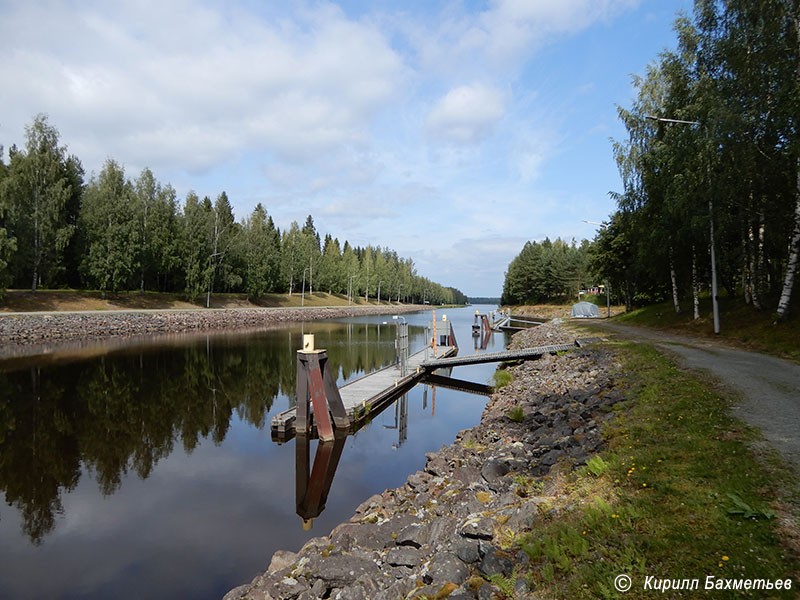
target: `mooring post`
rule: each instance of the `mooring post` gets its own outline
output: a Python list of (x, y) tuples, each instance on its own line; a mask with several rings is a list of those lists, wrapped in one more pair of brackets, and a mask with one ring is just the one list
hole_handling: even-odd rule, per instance
[[(334, 440), (333, 427), (347, 429), (350, 424), (333, 376), (327, 366), (328, 360), (326, 350), (315, 350), (313, 334), (304, 335), (303, 349), (297, 351), (297, 395), (295, 428), (297, 432), (310, 432), (309, 399), (313, 405), (315, 422), (320, 440), (327, 441)], [(330, 419), (333, 414), (333, 423)]]

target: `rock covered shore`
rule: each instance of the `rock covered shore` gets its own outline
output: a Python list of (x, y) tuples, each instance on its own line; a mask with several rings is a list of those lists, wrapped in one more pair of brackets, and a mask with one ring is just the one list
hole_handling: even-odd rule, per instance
[(405, 305), (351, 306), (301, 309), (297, 308), (284, 308), (166, 311), (115, 311), (103, 312), (0, 315), (0, 343), (6, 346), (36, 344), (62, 340), (107, 338), (117, 336), (130, 336), (160, 333), (177, 333), (210, 330), (259, 327), (266, 324), (296, 321), (304, 321), (375, 314), (396, 314), (423, 310), (423, 306)]
[[(516, 565), (528, 566), (529, 557), (513, 543), (556, 503), (557, 486), (549, 485), (559, 474), (582, 464), (602, 447), (602, 424), (612, 417), (611, 406), (623, 399), (613, 382), (618, 366), (609, 352), (596, 348), (584, 348), (511, 367), (513, 381), (492, 396), (477, 427), (460, 432), (453, 444), (427, 456), (426, 468), (411, 475), (403, 487), (387, 490), (362, 502), (349, 522), (337, 526), (328, 536), (312, 539), (298, 552), (276, 551), (266, 572), (228, 593), (223, 600), (317, 599), (358, 600), (395, 600), (405, 598), (448, 598), (452, 600), (506, 598), (488, 579), (497, 574), (510, 577)], [(575, 337), (554, 322), (516, 334), (512, 346), (528, 347), (569, 342)], [(536, 594), (521, 577), (514, 582), (516, 598), (536, 598)]]

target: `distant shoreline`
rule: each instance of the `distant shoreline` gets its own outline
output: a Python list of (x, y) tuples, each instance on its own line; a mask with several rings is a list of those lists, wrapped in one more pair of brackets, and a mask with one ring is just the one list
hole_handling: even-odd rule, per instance
[(20, 349), (32, 346), (43, 346), (42, 352), (54, 351), (61, 342), (69, 342), (143, 336), (171, 333), (180, 333), (220, 331), (234, 331), (278, 324), (366, 315), (397, 314), (428, 310), (434, 307), (418, 305), (374, 305), (370, 306), (351, 306), (288, 308), (247, 308), (179, 310), (130, 310), (0, 314), (0, 358), (7, 358), (19, 355), (30, 355), (30, 348), (26, 352)]

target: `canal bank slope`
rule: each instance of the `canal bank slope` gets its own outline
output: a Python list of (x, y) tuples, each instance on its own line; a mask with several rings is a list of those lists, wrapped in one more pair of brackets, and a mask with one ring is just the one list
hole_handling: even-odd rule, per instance
[[(601, 429), (613, 405), (623, 399), (613, 380), (618, 366), (608, 351), (584, 347), (558, 356), (549, 356), (511, 368), (514, 380), (492, 396), (478, 426), (460, 433), (453, 444), (429, 455), (425, 469), (411, 475), (403, 487), (389, 490), (363, 501), (350, 521), (338, 526), (327, 536), (310, 540), (298, 553), (277, 551), (265, 573), (226, 594), (225, 600), (295, 598), (305, 600), (320, 598), (393, 600), (399, 598), (490, 598), (500, 590), (491, 581), (511, 580), (517, 563), (528, 563), (528, 557), (513, 541), (530, 529), (542, 513), (554, 509), (564, 473), (586, 462), (602, 445)], [(517, 333), (511, 347), (527, 347), (571, 342), (575, 336), (554, 323)], [(516, 597), (531, 597), (522, 577), (514, 582)]]
[(14, 354), (15, 347), (80, 339), (99, 339), (124, 336), (135, 336), (165, 333), (179, 333), (203, 331), (247, 329), (276, 323), (295, 322), (378, 314), (399, 314), (424, 310), (431, 307), (415, 305), (380, 305), (376, 306), (354, 306), (299, 308), (209, 309), (187, 310), (148, 310), (81, 312), (17, 313), (0, 316), (0, 342), (5, 356)]

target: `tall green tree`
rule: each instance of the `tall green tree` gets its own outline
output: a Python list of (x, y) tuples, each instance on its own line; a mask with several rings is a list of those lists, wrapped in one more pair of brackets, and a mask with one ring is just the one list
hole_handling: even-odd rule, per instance
[(319, 287), (326, 290), (330, 293), (342, 293), (344, 290), (341, 250), (338, 239), (334, 238), (329, 234), (325, 236), (322, 254), (320, 258), (320, 262), (317, 279)]
[(310, 293), (313, 293), (313, 286), (315, 265), (316, 263), (318, 273), (321, 253), (320, 246), (320, 237), (314, 225), (312, 216), (309, 214), (300, 232), (300, 253), (303, 272), (307, 267), (306, 279)]
[(284, 229), (281, 242), (281, 277), (287, 291), (291, 295), (297, 282), (302, 275), (304, 261), (301, 235), (299, 227), (296, 221), (293, 221), (288, 229)]
[(358, 257), (350, 243), (346, 240), (342, 252), (342, 263), (343, 281), (346, 290), (350, 298), (357, 295), (357, 289), (359, 272), (360, 266)]
[(140, 250), (139, 263), (140, 294), (145, 292), (145, 276), (153, 270), (155, 261), (153, 256), (152, 245), (153, 214), (157, 196), (161, 189), (150, 169), (144, 168), (134, 183), (134, 193), (135, 203), (139, 225)]
[(106, 290), (116, 292), (122, 289), (128, 289), (139, 267), (140, 245), (139, 222), (134, 207), (134, 188), (125, 177), (123, 167), (108, 158), (98, 178), (91, 180), (85, 192), (81, 209), (80, 224), (86, 235), (87, 254), (82, 264), (82, 270), (88, 280), (105, 294)]
[[(787, 318), (800, 257), (800, 139), (795, 121), (794, 136), (790, 148), (794, 170), (794, 210), (792, 216), (792, 229), (790, 234), (786, 264), (777, 311), (778, 318), (782, 320)], [(793, 102), (787, 102), (786, 110), (796, 117), (800, 112), (800, 2), (786, 3), (789, 8), (787, 19), (789, 23), (789, 43), (794, 42), (794, 66), (795, 76), (788, 85)]]
[(7, 178), (8, 169), (3, 160), (3, 149), (0, 145), (0, 298), (11, 281), (11, 274), (8, 267), (10, 258), (16, 250), (16, 239), (9, 234), (10, 208), (10, 204), (4, 191), (4, 185)]
[(25, 130), (26, 136), (25, 150), (12, 153), (8, 173), (3, 184), (2, 193), (9, 211), (9, 219), (19, 251), (15, 257), (20, 273), (26, 273), (32, 291), (36, 291), (42, 281), (46, 281), (53, 266), (60, 264), (62, 252), (75, 232), (75, 224), (63, 221), (63, 212), (72, 193), (71, 183), (68, 172), (66, 148), (59, 146), (59, 134), (55, 127), (50, 125), (46, 115), (40, 113)]
[(211, 235), (211, 253), (208, 258), (208, 273), (206, 307), (210, 307), (214, 285), (218, 280), (228, 292), (242, 282), (241, 276), (234, 268), (233, 252), (236, 238), (239, 233), (239, 227), (235, 222), (231, 206), (226, 193), (223, 191), (217, 198), (212, 208)]
[(172, 186), (168, 184), (164, 186), (159, 185), (156, 192), (155, 201), (151, 210), (151, 217), (148, 221), (148, 242), (150, 266), (149, 276), (154, 290), (165, 291), (177, 289), (181, 271), (181, 232), (180, 215), (176, 192)]
[(375, 255), (374, 250), (371, 246), (367, 246), (362, 253), (360, 269), (360, 287), (364, 294), (366, 302), (369, 302), (370, 292), (375, 290), (377, 283), (375, 276), (375, 267), (374, 263)]
[(212, 253), (210, 241), (212, 224), (211, 217), (212, 210), (210, 200), (206, 197), (202, 202), (196, 193), (192, 191), (186, 195), (182, 224), (182, 249), (183, 265), (185, 276), (184, 289), (188, 300), (195, 301), (206, 289), (206, 283), (209, 275), (208, 270), (208, 258)]
[(242, 238), (245, 246), (244, 251), (246, 266), (244, 282), (246, 291), (249, 298), (256, 299), (266, 293), (274, 291), (279, 284), (280, 250), (280, 245), (277, 232), (272, 221), (263, 206), (259, 203), (248, 218), (244, 225)]

